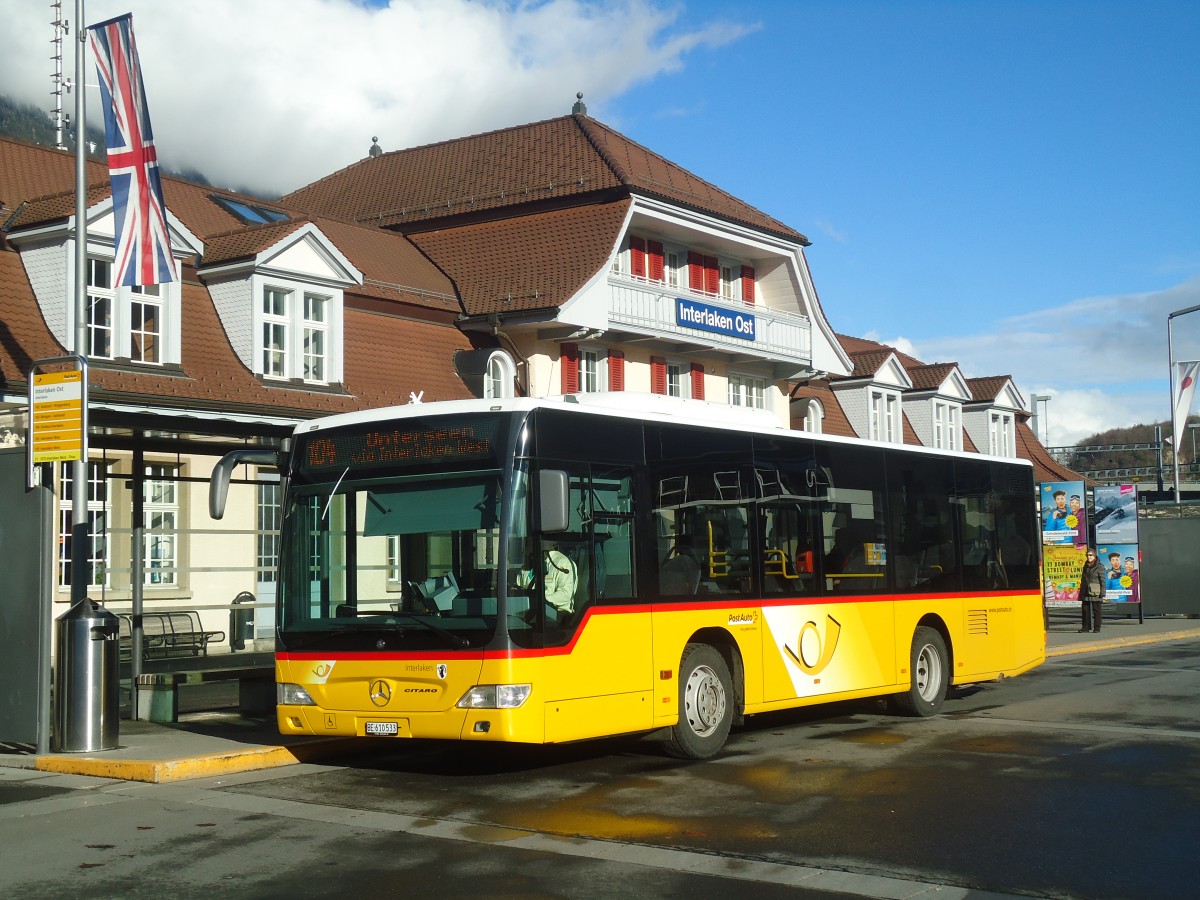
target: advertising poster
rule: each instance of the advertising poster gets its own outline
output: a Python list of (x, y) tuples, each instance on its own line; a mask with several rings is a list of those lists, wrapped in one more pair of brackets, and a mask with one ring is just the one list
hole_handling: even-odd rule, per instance
[(1086, 547), (1088, 537), (1084, 485), (1082, 481), (1068, 482), (1045, 482), (1040, 485), (1042, 541), (1044, 545)]
[(1077, 548), (1072, 545), (1048, 545), (1043, 548), (1043, 559), (1045, 583), (1045, 601), (1048, 606), (1078, 605), (1079, 601), (1079, 586), (1086, 553), (1086, 548)]
[(1138, 543), (1137, 516), (1137, 492), (1134, 484), (1122, 484), (1120, 485), (1098, 485), (1094, 490), (1094, 514), (1096, 537), (1097, 543), (1132, 544)]
[(1138, 553), (1136, 544), (1117, 544), (1109, 543), (1098, 545), (1098, 558), (1106, 567), (1106, 603), (1140, 603)]

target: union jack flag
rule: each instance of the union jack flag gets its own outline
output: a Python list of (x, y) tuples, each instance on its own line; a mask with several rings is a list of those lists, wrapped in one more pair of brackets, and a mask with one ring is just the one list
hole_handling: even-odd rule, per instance
[(167, 225), (158, 163), (132, 27), (132, 14), (126, 15), (90, 27), (90, 38), (96, 61), (104, 104), (108, 161), (116, 225), (115, 283), (123, 286), (150, 285), (174, 280), (170, 236)]

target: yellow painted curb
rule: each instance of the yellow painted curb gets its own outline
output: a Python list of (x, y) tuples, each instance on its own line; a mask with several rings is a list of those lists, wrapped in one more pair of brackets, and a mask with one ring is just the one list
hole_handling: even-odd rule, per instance
[(168, 760), (121, 759), (90, 756), (58, 755), (37, 757), (35, 767), (38, 771), (91, 776), (151, 783), (163, 783), (267, 769), (306, 762), (343, 752), (360, 744), (355, 739), (316, 741), (289, 747), (272, 746)]
[(1129, 637), (1108, 638), (1047, 651), (1047, 658), (1079, 654), (1101, 650), (1143, 645), (1192, 638), (1200, 638), (1200, 630), (1166, 632), (1152, 635)]

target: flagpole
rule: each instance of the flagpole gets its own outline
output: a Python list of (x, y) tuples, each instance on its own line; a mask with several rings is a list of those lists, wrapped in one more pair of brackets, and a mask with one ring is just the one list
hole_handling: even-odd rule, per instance
[[(1181, 505), (1181, 495), (1179, 479), (1179, 425), (1177, 419), (1178, 388), (1177, 383), (1177, 370), (1174, 358), (1173, 347), (1173, 320), (1177, 317), (1195, 312), (1200, 310), (1200, 304), (1188, 308), (1168, 313), (1168, 352), (1170, 371), (1171, 404), (1170, 409), (1173, 447), (1174, 493), (1174, 499), (1177, 507)], [(1187, 413), (1185, 411), (1184, 420), (1186, 422)]]
[[(87, 341), (86, 297), (87, 282), (86, 165), (85, 75), (87, 30), (84, 13), (84, 0), (76, 0), (75, 105), (76, 138), (75, 159), (76, 188), (75, 205), (75, 309), (74, 352), (85, 361), (84, 369), (86, 373)], [(90, 555), (87, 509), (87, 481), (86, 435), (84, 435), (82, 458), (74, 462), (72, 484), (71, 599), (72, 605), (87, 597), (87, 565)], [(88, 385), (82, 384), (82, 399), (85, 409), (88, 402)]]

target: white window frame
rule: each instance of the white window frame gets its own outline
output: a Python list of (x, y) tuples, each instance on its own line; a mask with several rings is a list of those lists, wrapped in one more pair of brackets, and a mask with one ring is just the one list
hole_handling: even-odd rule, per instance
[(282, 517), (282, 487), (276, 474), (259, 470), (257, 476), (259, 480), (256, 486), (256, 582), (260, 584), (275, 583), (277, 579)]
[[(266, 378), (275, 378), (284, 379), (288, 377), (290, 317), (293, 292), (275, 285), (266, 285), (261, 292), (259, 309), (262, 324), (259, 330), (258, 352), (262, 375)], [(274, 303), (269, 301), (274, 298), (281, 298), (283, 311), (279, 312)]]
[[(134, 363), (157, 364), (162, 363), (163, 337), (163, 327), (165, 308), (160, 285), (130, 287), (129, 312), (130, 358)], [(145, 326), (148, 319), (154, 323), (153, 331)], [(145, 310), (154, 310), (155, 314), (149, 317), (145, 315)], [(136, 314), (139, 308), (143, 311), (140, 317)]]
[(814, 398), (810, 398), (807, 403), (807, 408), (802, 421), (802, 430), (807, 433), (815, 434), (819, 434), (823, 433), (823, 425), (824, 411), (820, 401)]
[(179, 530), (181, 512), (179, 490), (180, 468), (172, 463), (146, 463), (143, 484), (143, 545), (144, 585), (156, 589), (174, 589), (180, 586), (180, 553)]
[(304, 382), (323, 384), (328, 382), (327, 375), (328, 365), (330, 296), (306, 290), (303, 295), (302, 328), (302, 374)]
[[(158, 285), (128, 287), (114, 285), (115, 271), (111, 247), (89, 243), (84, 275), (87, 301), (84, 309), (88, 356), (94, 359), (127, 361), (134, 365), (152, 367), (181, 364), (181, 289), (176, 266), (176, 280)], [(142, 318), (141, 327), (135, 327), (134, 309), (139, 306), (156, 311), (156, 330), (145, 329), (146, 317)], [(67, 331), (74, 328), (75, 311), (73, 305), (67, 305)], [(73, 256), (67, 288), (74, 290)], [(153, 347), (153, 353), (147, 353), (147, 342)], [(67, 241), (67, 248), (73, 247), (73, 241)]]
[(510, 355), (503, 351), (496, 351), (489, 356), (484, 374), (483, 395), (485, 399), (507, 399), (514, 397), (514, 386), (516, 375), (516, 368)]
[(680, 277), (683, 267), (679, 260), (687, 258), (683, 252), (675, 248), (668, 249), (664, 247), (664, 279), (666, 284), (672, 287), (679, 287), (681, 283)]
[(958, 404), (951, 402), (934, 400), (933, 405), (933, 448), (957, 451), (962, 448), (961, 425), (961, 410)]
[[(289, 381), (315, 385), (336, 384), (342, 380), (343, 358), (343, 294), (340, 288), (326, 283), (315, 283), (277, 276), (255, 275), (251, 280), (254, 301), (251, 327), (253, 336), (252, 355), (254, 372), (266, 381), (277, 382)], [(268, 304), (268, 296), (283, 297), (282, 312), (277, 304)], [(321, 301), (321, 319), (312, 314), (313, 301)], [(320, 368), (319, 377), (312, 377), (314, 363)], [(321, 352), (315, 352), (318, 343)]]
[(630, 275), (631, 267), (629, 249), (629, 238), (627, 237), (622, 240), (613, 258), (612, 267), (612, 273), (616, 275), (626, 276)]
[(742, 298), (741, 272), (742, 266), (740, 261), (725, 259), (718, 259), (719, 284), (718, 295), (721, 299), (733, 302), (740, 302)]
[(1012, 414), (994, 411), (989, 415), (989, 448), (991, 455), (1009, 457), (1015, 457), (1015, 439)]
[(578, 351), (578, 393), (598, 393), (607, 391), (607, 361), (608, 353), (606, 349), (591, 347), (580, 347)]
[(900, 403), (898, 395), (892, 391), (872, 390), (870, 394), (869, 421), (869, 439), (889, 443), (902, 443), (901, 423), (899, 419)]
[[(88, 555), (91, 573), (88, 587), (109, 587), (109, 553), (108, 528), (112, 514), (106, 462), (102, 460), (89, 460), (87, 466), (87, 511), (91, 544)], [(70, 567), (72, 563), (69, 553), (73, 528), (73, 463), (59, 463), (59, 529), (58, 556), (56, 572), (59, 588), (64, 590), (71, 587)]]
[[(89, 255), (86, 262), (87, 303), (86, 308), (87, 349), (89, 358), (114, 359), (116, 352), (116, 342), (114, 338), (114, 315), (117, 304), (117, 292), (112, 286), (113, 261)], [(97, 310), (103, 310), (103, 321), (98, 321)]]
[(685, 399), (691, 397), (691, 363), (668, 358), (665, 362), (666, 395)]
[(728, 405), (733, 406), (767, 410), (767, 403), (768, 383), (765, 377), (746, 373), (730, 372), (728, 376)]

